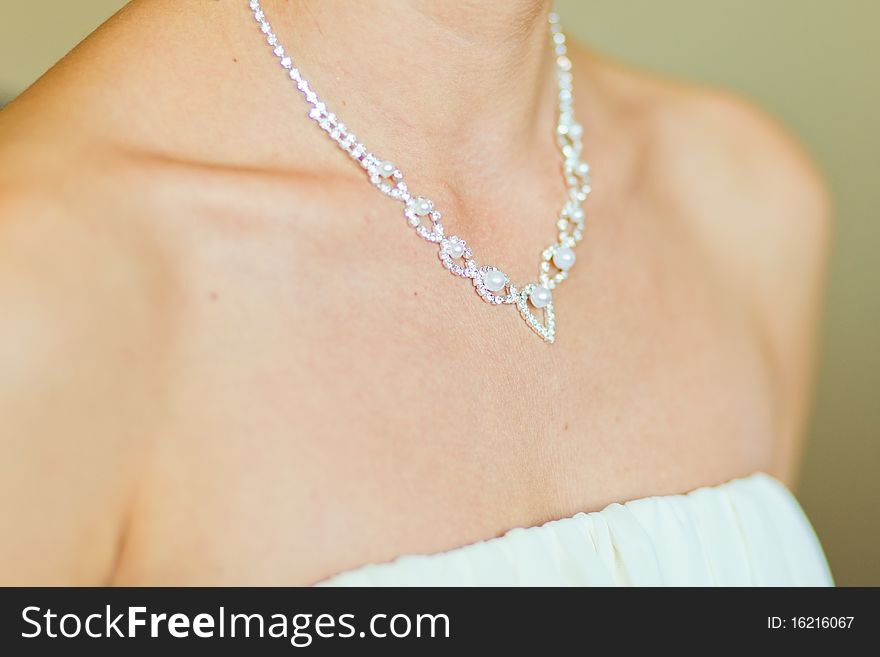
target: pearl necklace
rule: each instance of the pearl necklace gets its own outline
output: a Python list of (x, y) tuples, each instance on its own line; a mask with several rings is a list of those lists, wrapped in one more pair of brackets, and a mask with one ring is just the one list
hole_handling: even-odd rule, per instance
[[(584, 212), (581, 205), (590, 192), (589, 166), (581, 160), (582, 126), (575, 121), (573, 112), (571, 62), (566, 53), (565, 37), (554, 12), (549, 17), (550, 32), (556, 57), (556, 76), (558, 84), (558, 122), (556, 132), (557, 142), (563, 156), (563, 173), (567, 186), (567, 197), (557, 219), (558, 240), (542, 252), (537, 282), (517, 287), (502, 270), (493, 266), (479, 266), (466, 242), (456, 235), (446, 236), (440, 213), (428, 197), (411, 195), (402, 172), (390, 161), (378, 157), (359, 140), (316, 95), (276, 36), (258, 0), (248, 0), (250, 8), (274, 55), (309, 105), (308, 115), (334, 142), (365, 170), (372, 184), (389, 197), (403, 204), (403, 213), (409, 224), (420, 237), (439, 246), (438, 254), (442, 265), (454, 275), (471, 281), (482, 300), (494, 305), (516, 305), (521, 315), (531, 328), (549, 344), (555, 341), (555, 317), (551, 291), (566, 279), (576, 259), (574, 249), (584, 233)], [(543, 312), (543, 322), (539, 321), (528, 305)]]

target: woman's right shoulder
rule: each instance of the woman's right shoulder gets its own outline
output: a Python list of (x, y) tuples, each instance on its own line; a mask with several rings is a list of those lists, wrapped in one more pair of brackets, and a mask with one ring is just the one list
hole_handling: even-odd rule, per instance
[(103, 191), (75, 161), (56, 163), (58, 151), (30, 144), (26, 155), (7, 142), (0, 150), (0, 378), (0, 524), (9, 530), (0, 545), (0, 584), (93, 584), (108, 581), (126, 515), (156, 416), (161, 342), (156, 340), (157, 310), (162, 288), (155, 258), (130, 223), (111, 215), (101, 198)]

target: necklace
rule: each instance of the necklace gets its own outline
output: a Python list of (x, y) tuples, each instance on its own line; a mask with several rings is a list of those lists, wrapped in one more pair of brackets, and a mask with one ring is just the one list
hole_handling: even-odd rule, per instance
[[(439, 213), (430, 198), (411, 194), (400, 170), (391, 161), (382, 159), (369, 150), (319, 98), (276, 36), (258, 0), (249, 0), (249, 6), (274, 55), (307, 102), (309, 117), (346, 153), (365, 170), (371, 183), (384, 194), (404, 205), (403, 213), (409, 224), (421, 238), (439, 246), (438, 254), (441, 264), (454, 275), (471, 281), (480, 298), (493, 305), (516, 305), (522, 317), (533, 330), (548, 343), (554, 343), (556, 333), (552, 291), (566, 279), (576, 259), (574, 248), (583, 237), (585, 216), (581, 205), (590, 192), (589, 166), (581, 160), (582, 126), (576, 122), (573, 112), (571, 62), (566, 53), (565, 38), (555, 12), (549, 15), (550, 32), (555, 55), (558, 90), (558, 118), (556, 138), (563, 157), (563, 173), (568, 193), (557, 218), (558, 240), (542, 252), (537, 281), (517, 287), (502, 270), (493, 266), (479, 266), (465, 240), (455, 235), (447, 236)], [(539, 320), (531, 308), (543, 311), (543, 321)]]

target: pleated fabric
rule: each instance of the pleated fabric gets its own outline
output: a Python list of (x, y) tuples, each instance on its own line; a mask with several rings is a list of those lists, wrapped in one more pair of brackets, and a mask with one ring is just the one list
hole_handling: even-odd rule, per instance
[(761, 472), (740, 479), (678, 495), (648, 497), (624, 503), (613, 503), (602, 510), (553, 521), (537, 527), (513, 529), (502, 536), (436, 554), (402, 556), (388, 563), (367, 565), (326, 579), (318, 586), (829, 586), (834, 584), (820, 543), (796, 499), (781, 482)]

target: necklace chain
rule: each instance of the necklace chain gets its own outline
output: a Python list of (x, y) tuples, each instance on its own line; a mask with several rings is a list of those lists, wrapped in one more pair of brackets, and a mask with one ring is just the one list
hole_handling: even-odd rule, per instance
[[(555, 341), (555, 316), (551, 292), (566, 279), (575, 261), (574, 249), (584, 235), (585, 216), (581, 205), (590, 192), (589, 166), (581, 159), (582, 127), (575, 119), (573, 109), (571, 64), (557, 15), (552, 12), (549, 17), (550, 34), (555, 55), (558, 102), (557, 142), (563, 157), (563, 174), (567, 188), (567, 196), (559, 213), (556, 226), (558, 231), (557, 241), (542, 251), (537, 282), (519, 287), (498, 267), (478, 265), (471, 248), (457, 235), (446, 235), (441, 214), (429, 197), (414, 195), (410, 192), (402, 172), (390, 161), (377, 156), (335, 115), (317, 95), (295, 65), (291, 56), (280, 43), (258, 0), (248, 0), (250, 8), (274, 55), (309, 105), (308, 116), (346, 153), (364, 169), (371, 183), (382, 193), (403, 204), (403, 213), (409, 224), (420, 237), (439, 246), (438, 256), (442, 265), (454, 275), (471, 281), (481, 298), (492, 305), (516, 305), (528, 325), (549, 344)], [(530, 308), (543, 310), (544, 322), (539, 321)]]

